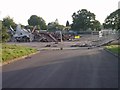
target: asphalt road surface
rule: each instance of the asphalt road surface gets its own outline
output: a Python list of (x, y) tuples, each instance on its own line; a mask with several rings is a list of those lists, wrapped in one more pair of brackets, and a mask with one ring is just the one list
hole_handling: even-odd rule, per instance
[(101, 48), (95, 48), (95, 49), (67, 50), (56, 50), (50, 51), (52, 50), (46, 51), (42, 51), (39, 53), (31, 57), (27, 57), (26, 59), (23, 59), (7, 65), (3, 66), (3, 76), (2, 80), (3, 84), (3, 88), (117, 88), (118, 86), (118, 58), (105, 51)]

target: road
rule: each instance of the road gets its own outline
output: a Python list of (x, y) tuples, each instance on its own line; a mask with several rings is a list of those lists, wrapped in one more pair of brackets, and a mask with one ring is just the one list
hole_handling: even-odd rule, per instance
[(71, 50), (54, 50), (42, 51), (39, 53), (35, 55), (15, 62), (7, 65), (3, 66), (3, 88), (117, 88), (118, 86), (118, 58), (105, 51), (101, 48), (93, 48), (95, 49), (91, 49)]

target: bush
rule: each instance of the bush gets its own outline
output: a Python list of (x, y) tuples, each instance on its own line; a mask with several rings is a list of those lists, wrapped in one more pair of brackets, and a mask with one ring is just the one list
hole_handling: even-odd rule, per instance
[(8, 41), (10, 37), (8, 33), (7, 32), (7, 28), (3, 26), (1, 31), (0, 32), (0, 36), (3, 36), (1, 38), (3, 39), (1, 39), (3, 43)]

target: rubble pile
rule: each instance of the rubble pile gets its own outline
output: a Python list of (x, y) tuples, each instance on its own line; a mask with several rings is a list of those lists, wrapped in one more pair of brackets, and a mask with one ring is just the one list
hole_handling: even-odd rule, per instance
[(65, 33), (61, 33), (62, 35), (61, 37), (60, 33), (56, 32), (48, 32), (47, 30), (43, 31), (45, 30), (36, 30), (35, 26), (33, 29), (34, 30), (28, 30), (20, 27), (22, 26), (18, 25), (16, 28), (16, 30), (12, 29), (12, 27), (10, 27), (9, 33), (11, 37), (10, 41), (17, 42), (60, 42), (62, 37), (63, 42), (64, 41), (75, 39), (74, 38), (75, 35), (73, 34)]

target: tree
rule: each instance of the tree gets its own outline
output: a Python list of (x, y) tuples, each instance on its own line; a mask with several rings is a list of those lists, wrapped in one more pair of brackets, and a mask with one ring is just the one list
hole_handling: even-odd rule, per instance
[(70, 26), (69, 21), (66, 22), (66, 27), (69, 26)]
[(48, 31), (54, 31), (58, 28), (56, 28), (57, 24), (55, 22), (51, 22), (49, 23), (48, 23), (47, 27)]
[[(1, 21), (1, 24), (0, 27), (1, 27), (0, 29), (0, 35), (1, 37), (0, 37), (1, 39), (0, 40), (2, 40), (2, 42), (5, 42), (8, 41), (10, 37), (10, 35), (8, 34), (8, 29), (10, 28), (11, 25), (15, 29), (16, 26), (15, 22), (13, 21), (13, 19), (8, 16), (7, 17), (3, 18), (3, 21)], [(2, 26), (2, 27), (1, 27)]]
[(93, 22), (91, 26), (91, 29), (96, 31), (100, 31), (101, 29), (101, 23), (97, 20), (93, 21)]
[(65, 26), (64, 30), (70, 30), (71, 28), (71, 24), (70, 26), (69, 21), (66, 22), (66, 28)]
[(8, 33), (7, 32), (7, 26), (6, 28), (3, 24), (2, 26), (2, 30), (0, 30), (0, 36), (2, 36), (1, 39), (2, 37), (2, 42), (4, 42), (8, 41), (10, 37)]
[(28, 20), (28, 24), (31, 26), (37, 26), (37, 29), (47, 29), (47, 27), (45, 21), (42, 17), (38, 17), (37, 15), (32, 15)]
[(55, 22), (58, 26), (59, 23), (58, 18), (57, 20), (56, 18)]
[(94, 25), (95, 26), (94, 24), (96, 24), (93, 22), (97, 21), (95, 19), (95, 14), (90, 12), (90, 11), (85, 10), (87, 9), (83, 9), (78, 11), (76, 12), (78, 13), (73, 13), (72, 18), (73, 18), (73, 22), (71, 26), (72, 30), (77, 30), (77, 31), (81, 30), (85, 31), (89, 29), (95, 30), (93, 29), (95, 29)]
[(63, 30), (64, 28), (64, 26), (59, 24), (58, 19), (57, 19), (53, 22), (48, 23), (48, 27), (47, 25), (48, 31), (52, 31)]
[(7, 17), (3, 18), (2, 24), (4, 24), (2, 25), (8, 29), (9, 29), (11, 25), (15, 30), (16, 25), (12, 18), (11, 19), (8, 15)]
[(116, 30), (120, 29), (120, 9), (117, 9), (117, 10), (113, 12), (108, 16), (107, 17), (105, 20), (104, 24), (103, 22), (103, 27), (106, 29), (116, 29)]
[(57, 25), (59, 31), (60, 29), (61, 31), (66, 27), (63, 25), (59, 25), (61, 24)]

